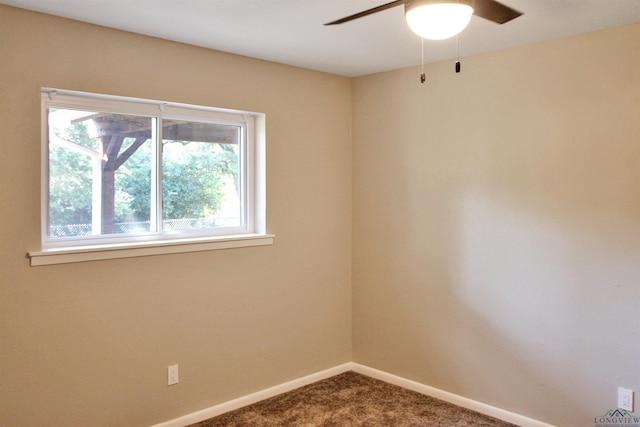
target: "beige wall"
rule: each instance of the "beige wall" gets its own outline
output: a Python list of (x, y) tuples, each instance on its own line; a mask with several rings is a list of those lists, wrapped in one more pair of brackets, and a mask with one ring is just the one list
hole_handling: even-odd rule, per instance
[(640, 24), (464, 59), (462, 74), (455, 75), (452, 62), (427, 66), (427, 84), (419, 85), (419, 69), (407, 69), (354, 79), (353, 254), (353, 353), (354, 361), (523, 415), (566, 427), (593, 425), (593, 418), (616, 406), (616, 386), (640, 389)]
[[(0, 6), (0, 355), (0, 426), (144, 426), (167, 420), (349, 361), (351, 357), (351, 146), (350, 133), (351, 83), (349, 79), (192, 47)], [(277, 234), (272, 246), (30, 268), (25, 253), (39, 247), (40, 139), (39, 91), (44, 86), (265, 112), (267, 117), (268, 231)], [(174, 362), (180, 364), (180, 385), (166, 386), (166, 367)]]

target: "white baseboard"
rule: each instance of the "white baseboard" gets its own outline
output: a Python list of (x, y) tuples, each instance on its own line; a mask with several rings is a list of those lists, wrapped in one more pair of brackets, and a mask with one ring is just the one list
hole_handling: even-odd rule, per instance
[(151, 427), (182, 427), (203, 421), (208, 419), (307, 385), (345, 372), (352, 371), (418, 392), (495, 418), (524, 427), (555, 427), (549, 424), (470, 399), (385, 372), (356, 363), (350, 362), (294, 380), (245, 396), (204, 409)]
[(489, 405), (458, 395), (410, 380), (382, 371), (362, 365), (356, 363), (352, 363), (351, 370), (358, 373), (415, 391), (419, 393), (445, 401), (474, 411), (489, 416), (523, 427), (555, 427), (549, 424)]
[(197, 423), (222, 414), (244, 407), (275, 396), (315, 382), (329, 378), (340, 374), (352, 370), (352, 363), (346, 363), (329, 369), (325, 370), (294, 380), (226, 402), (162, 423), (157, 424), (151, 427), (182, 427)]

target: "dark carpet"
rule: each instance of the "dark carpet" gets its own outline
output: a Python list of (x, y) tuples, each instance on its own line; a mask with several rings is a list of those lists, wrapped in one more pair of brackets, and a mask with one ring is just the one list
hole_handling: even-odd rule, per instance
[(514, 425), (400, 387), (353, 372), (348, 372), (294, 390), (257, 403), (193, 425), (188, 427), (257, 426), (264, 427), (287, 426), (364, 426), (391, 426), (395, 427), (416, 426), (462, 427), (471, 426), (514, 427)]

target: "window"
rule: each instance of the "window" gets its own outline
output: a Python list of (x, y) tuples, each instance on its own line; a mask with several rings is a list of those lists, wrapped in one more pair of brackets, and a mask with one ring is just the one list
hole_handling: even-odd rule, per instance
[[(66, 262), (170, 252), (271, 244), (273, 236), (265, 234), (264, 201), (264, 114), (154, 101), (47, 89), (42, 90), (43, 143), (42, 159), (42, 251), (30, 253), (33, 265), (49, 263), (56, 259)], [(158, 251), (158, 247), (171, 248)]]

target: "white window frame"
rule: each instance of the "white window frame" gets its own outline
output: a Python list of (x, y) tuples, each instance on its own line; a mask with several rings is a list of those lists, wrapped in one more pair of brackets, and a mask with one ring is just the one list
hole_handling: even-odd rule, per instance
[[(47, 88), (43, 88), (41, 95), (41, 132), (42, 136), (41, 173), (41, 250), (28, 252), (32, 266), (164, 254), (267, 245), (272, 244), (275, 236), (266, 232), (265, 115), (260, 113), (176, 103)], [(50, 107), (140, 115), (149, 117), (179, 119), (197, 122), (222, 122), (241, 126), (245, 134), (243, 140), (244, 178), (242, 182), (241, 199), (245, 226), (191, 231), (174, 234), (152, 233), (117, 235), (97, 235), (85, 238), (49, 238), (49, 144), (48, 111)], [(161, 165), (156, 164), (155, 169), (160, 171)], [(161, 162), (161, 156), (157, 156), (156, 161)]]

